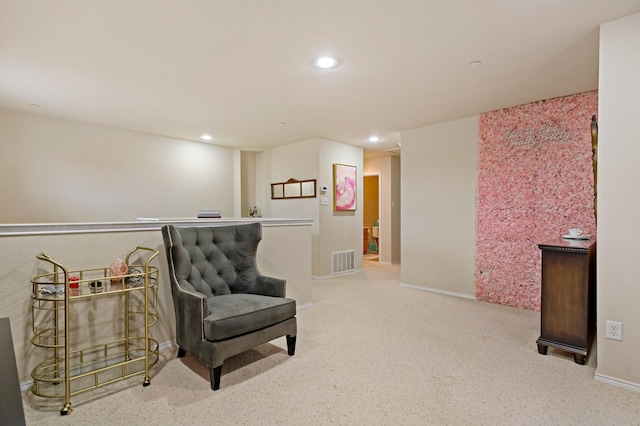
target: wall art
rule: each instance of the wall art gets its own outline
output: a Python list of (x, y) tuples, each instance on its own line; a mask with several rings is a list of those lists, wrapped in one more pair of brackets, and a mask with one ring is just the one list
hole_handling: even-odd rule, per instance
[(357, 170), (356, 166), (334, 163), (333, 167), (334, 187), (334, 211), (355, 211), (357, 208)]
[(271, 183), (271, 198), (274, 199), (303, 198), (311, 198), (316, 197), (316, 179), (306, 180), (298, 180), (291, 178), (287, 182)]

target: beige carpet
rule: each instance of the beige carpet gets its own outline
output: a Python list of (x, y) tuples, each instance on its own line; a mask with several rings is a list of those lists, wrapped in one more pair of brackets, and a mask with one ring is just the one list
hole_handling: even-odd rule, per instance
[(28, 425), (143, 424), (182, 425), (491, 425), (640, 425), (640, 394), (593, 380), (597, 355), (593, 352), (586, 366), (575, 365), (571, 356), (550, 348), (547, 356), (538, 355), (535, 342), (539, 334), (539, 313), (414, 290), (399, 286), (400, 268), (367, 261), (363, 272), (313, 283), (313, 306), (298, 312), (298, 343), (295, 357), (288, 357), (284, 337), (227, 361), (223, 370), (221, 389), (215, 393), (210, 390), (207, 368), (194, 358), (175, 359), (175, 349), (163, 350), (161, 362), (153, 370), (150, 387), (142, 387), (140, 378), (133, 378), (106, 388), (72, 398), (73, 412), (68, 416), (59, 416), (62, 401), (43, 399), (24, 392), (24, 405)]
[(368, 261), (379, 261), (379, 257), (378, 253), (367, 253), (363, 255), (363, 260)]

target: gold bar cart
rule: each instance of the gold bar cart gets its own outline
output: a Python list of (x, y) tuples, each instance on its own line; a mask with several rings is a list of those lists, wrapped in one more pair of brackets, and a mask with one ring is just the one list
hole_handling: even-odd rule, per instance
[[(149, 336), (149, 329), (158, 322), (158, 267), (150, 263), (160, 252), (151, 248), (138, 246), (129, 252), (124, 260), (129, 270), (123, 275), (110, 275), (110, 267), (90, 269), (71, 270), (44, 253), (37, 254), (36, 258), (46, 263), (47, 271), (32, 278), (32, 313), (33, 335), (32, 342), (35, 346), (47, 349), (44, 359), (32, 371), (33, 384), (31, 390), (36, 395), (48, 398), (64, 398), (64, 405), (59, 414), (66, 415), (71, 412), (71, 396), (137, 375), (144, 375), (143, 386), (150, 385), (149, 369), (158, 363), (159, 355), (159, 343)], [(114, 316), (110, 319), (98, 313), (100, 307), (113, 307)], [(83, 328), (91, 327), (87, 338), (81, 338)], [(101, 340), (104, 329), (108, 330), (108, 341)], [(109, 323), (100, 330), (100, 321)]]

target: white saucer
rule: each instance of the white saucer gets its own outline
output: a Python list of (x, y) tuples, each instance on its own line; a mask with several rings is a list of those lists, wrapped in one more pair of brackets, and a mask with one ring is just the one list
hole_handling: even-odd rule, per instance
[(581, 234), (581, 235), (574, 236), (572, 235), (563, 235), (562, 238), (567, 239), (586, 240), (590, 239), (590, 235)]

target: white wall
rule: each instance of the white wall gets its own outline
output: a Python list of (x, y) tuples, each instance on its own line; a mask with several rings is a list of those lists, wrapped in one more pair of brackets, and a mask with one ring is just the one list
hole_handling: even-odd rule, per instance
[(401, 157), (391, 157), (391, 197), (391, 228), (392, 238), (391, 259), (391, 263), (400, 263), (402, 254), (401, 247), (402, 214), (401, 177)]
[[(317, 179), (319, 172), (318, 153), (319, 139), (311, 139), (279, 147), (270, 150), (270, 167), (268, 185), (272, 183), (285, 182), (291, 178), (299, 180)], [(270, 217), (279, 218), (306, 218), (313, 219), (312, 232), (312, 262), (314, 269), (318, 262), (318, 238), (320, 227), (318, 206), (320, 198), (318, 193), (318, 198), (298, 199), (284, 199), (268, 200)]]
[(263, 151), (256, 154), (256, 167), (255, 180), (256, 191), (255, 198), (256, 196), (255, 205), (260, 209), (259, 213), (265, 217), (270, 217), (269, 202), (271, 196), (269, 180), (270, 164), (270, 153), (267, 151)]
[(225, 217), (233, 217), (233, 150), (219, 146), (121, 130), (0, 110), (0, 193), (3, 203), (0, 213), (0, 223), (132, 221), (139, 217), (195, 217), (199, 209), (219, 209)]
[[(319, 139), (311, 139), (271, 149), (271, 160), (270, 183), (285, 182), (290, 179), (302, 180), (317, 179), (319, 172), (318, 153)], [(271, 216), (279, 218), (311, 218), (315, 219), (314, 231), (317, 235), (318, 220), (318, 210), (319, 198), (308, 198), (306, 199), (284, 199), (270, 200), (271, 210)]]
[(475, 289), (475, 198), (477, 183), (478, 116), (402, 132), (402, 166), (401, 170), (402, 218), (401, 244), (402, 256), (401, 282), (405, 284), (473, 297)]
[[(596, 377), (603, 380), (612, 380), (624, 386), (630, 384), (636, 390), (640, 390), (640, 286), (638, 279), (638, 248), (640, 241), (640, 169), (638, 163), (640, 156), (640, 128), (637, 123), (640, 116), (640, 58), (637, 42), (640, 38), (640, 13), (602, 25), (600, 31), (598, 174), (598, 205), (597, 290), (598, 306), (597, 351), (598, 363)], [(605, 338), (605, 320), (623, 322), (623, 341), (616, 341)]]
[[(271, 217), (292, 218), (309, 218), (315, 220), (312, 228), (313, 238), (313, 275), (317, 277), (331, 276), (331, 252), (336, 251), (356, 249), (355, 269), (362, 269), (362, 254), (363, 150), (357, 147), (321, 138), (314, 138), (307, 140), (271, 149), (271, 183), (284, 182), (291, 178), (299, 180), (317, 179), (317, 198), (271, 200), (270, 205)], [(356, 165), (358, 173), (357, 211), (353, 212), (334, 212), (332, 192), (333, 182), (333, 163)], [(324, 185), (329, 189), (326, 193), (320, 193), (319, 188)], [(323, 197), (329, 198), (326, 206), (320, 205)]]
[[(324, 196), (328, 197), (328, 206), (319, 205), (320, 229), (318, 252), (318, 263), (314, 266), (313, 275), (320, 277), (332, 275), (331, 267), (332, 252), (355, 249), (355, 270), (363, 268), (362, 239), (363, 207), (363, 149), (361, 148), (333, 141), (322, 139), (319, 148), (319, 162), (320, 166), (318, 182), (320, 186), (325, 185), (329, 188)], [(357, 170), (357, 211), (341, 211), (337, 212), (333, 210), (333, 163), (346, 164), (356, 166)]]
[(249, 217), (249, 207), (258, 207), (259, 213), (268, 217), (270, 213), (265, 202), (270, 196), (270, 188), (264, 183), (269, 180), (268, 175), (267, 162), (269, 158), (265, 151), (245, 150), (237, 150), (240, 155), (240, 183), (241, 191), (240, 198), (241, 202), (240, 206), (240, 210), (237, 215), (240, 217)]
[(256, 200), (256, 152), (241, 151), (241, 209), (237, 216), (244, 217), (249, 217), (249, 208), (257, 205)]

